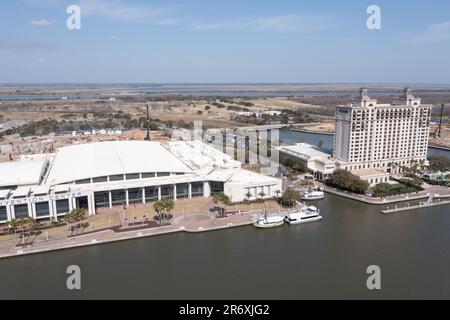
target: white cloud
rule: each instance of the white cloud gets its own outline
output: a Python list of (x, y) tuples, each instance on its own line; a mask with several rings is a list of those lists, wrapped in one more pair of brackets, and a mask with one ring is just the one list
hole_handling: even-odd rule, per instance
[(450, 21), (437, 24), (433, 25), (428, 28), (426, 32), (414, 36), (408, 39), (408, 42), (415, 44), (432, 43), (444, 41), (450, 39)]
[(45, 19), (40, 19), (38, 20), (31, 20), (30, 23), (31, 25), (43, 27), (51, 27), (55, 25), (56, 23), (56, 21), (52, 21)]
[(128, 4), (123, 1), (90, 0), (82, 0), (80, 3), (81, 11), (82, 15), (91, 16), (103, 16), (111, 19), (115, 21), (134, 22), (148, 22), (158, 20), (162, 15), (159, 9), (148, 6), (136, 6)]
[(322, 30), (328, 28), (330, 19), (325, 16), (293, 14), (287, 14), (289, 15), (269, 16), (263, 17), (243, 18), (210, 23), (192, 23), (191, 27), (195, 29), (204, 30), (219, 30), (224, 29), (239, 30), (244, 29), (260, 31), (291, 31), (312, 32)]

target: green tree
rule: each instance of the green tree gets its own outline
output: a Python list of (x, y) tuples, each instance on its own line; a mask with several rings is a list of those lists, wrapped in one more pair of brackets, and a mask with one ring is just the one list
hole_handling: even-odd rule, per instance
[(281, 198), (281, 204), (284, 206), (293, 206), (297, 203), (296, 202), (301, 200), (301, 197), (299, 193), (293, 189), (287, 189), (283, 194)]
[(76, 209), (74, 209), (70, 212), (68, 213), (64, 216), (64, 220), (68, 223), (69, 223), (69, 229), (72, 236), (74, 232), (77, 233), (81, 230), (81, 234), (88, 225), (88, 223), (85, 224), (81, 222), (85, 219), (85, 210), (80, 208)]
[(340, 169), (334, 171), (333, 175), (324, 182), (328, 185), (340, 189), (352, 192), (362, 194), (367, 191), (369, 187), (369, 183), (366, 181), (361, 179), (357, 176), (353, 174), (349, 171)]
[(229, 196), (222, 192), (221, 192), (213, 196), (213, 202), (217, 204), (221, 204), (223, 205), (221, 208), (221, 215), (224, 216), (225, 216), (226, 211), (224, 206), (230, 205), (231, 204), (231, 200)]
[(153, 209), (157, 212), (158, 216), (158, 219), (162, 225), (164, 223), (166, 219), (169, 220), (170, 212), (173, 210), (174, 206), (174, 201), (170, 199), (163, 199), (159, 201), (158, 201), (153, 204)]

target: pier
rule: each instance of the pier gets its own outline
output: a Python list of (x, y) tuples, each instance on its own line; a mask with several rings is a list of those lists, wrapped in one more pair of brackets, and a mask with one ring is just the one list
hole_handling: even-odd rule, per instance
[(388, 208), (380, 211), (385, 214), (400, 212), (417, 209), (427, 208), (437, 206), (450, 204), (450, 200), (444, 200), (438, 199), (438, 201), (432, 202), (419, 202), (419, 204), (415, 205), (411, 205), (407, 204), (406, 206), (398, 207), (397, 205), (393, 208), (386, 207)]

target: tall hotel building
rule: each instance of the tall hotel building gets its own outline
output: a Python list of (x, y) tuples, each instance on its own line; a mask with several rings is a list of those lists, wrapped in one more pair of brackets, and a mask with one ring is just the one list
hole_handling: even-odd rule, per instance
[(388, 173), (400, 172), (402, 166), (409, 166), (415, 161), (426, 161), (431, 113), (431, 105), (421, 105), (421, 99), (413, 96), (410, 89), (406, 87), (399, 104), (378, 104), (376, 100), (369, 97), (366, 89), (360, 89), (360, 101), (356, 104), (349, 104), (345, 106), (341, 106), (336, 109), (336, 129), (334, 140), (333, 158), (340, 162), (340, 167), (351, 171), (365, 169), (376, 168)]
[(401, 172), (403, 167), (407, 167), (415, 163), (425, 162), (427, 154), (429, 129), (431, 116), (431, 106), (421, 104), (421, 99), (413, 96), (410, 89), (406, 88), (402, 96), (394, 104), (379, 104), (376, 100), (369, 97), (366, 89), (360, 89), (360, 97), (357, 102), (336, 108), (334, 144), (332, 156), (317, 147), (301, 143), (291, 146), (283, 146), (279, 148), (281, 153), (304, 162), (317, 179), (323, 180), (331, 176), (336, 169), (345, 169), (365, 180), (372, 186), (382, 182), (387, 182), (391, 174)]

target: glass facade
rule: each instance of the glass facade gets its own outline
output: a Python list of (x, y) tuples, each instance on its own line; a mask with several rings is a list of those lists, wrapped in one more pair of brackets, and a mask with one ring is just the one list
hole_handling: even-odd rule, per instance
[(111, 191), (112, 205), (115, 206), (122, 205), (126, 205), (126, 194), (125, 190), (113, 190), (115, 191)]
[(199, 197), (203, 196), (203, 182), (194, 182), (192, 183), (191, 184), (191, 193), (192, 197)]
[(98, 208), (102, 208), (109, 207), (109, 192), (96, 192), (94, 193), (95, 207)]
[(134, 173), (132, 174), (126, 174), (126, 180), (131, 180), (140, 179), (140, 174), (138, 173)]
[(91, 183), (91, 180), (89, 179), (85, 179), (83, 180), (79, 180), (75, 181), (75, 184), (87, 184)]
[(161, 198), (163, 199), (165, 198), (169, 199), (173, 199), (174, 198), (173, 193), (174, 189), (173, 185), (163, 185), (165, 186), (161, 186)]
[(140, 203), (142, 203), (142, 189), (140, 188), (137, 188), (133, 189), (128, 189), (128, 192), (129, 204)]
[(93, 183), (97, 183), (106, 182), (108, 181), (108, 177), (106, 176), (102, 176), (104, 177), (97, 177), (92, 179), (93, 181)]
[(0, 221), (6, 221), (7, 219), (7, 208), (5, 206), (1, 206), (3, 207), (0, 207)]
[(177, 194), (177, 198), (188, 198), (189, 196), (189, 184), (187, 183), (183, 183), (181, 184), (177, 184), (176, 186)]
[(156, 174), (154, 173), (142, 173), (142, 177), (143, 179), (146, 178), (152, 178), (156, 176)]
[(146, 187), (145, 190), (145, 201), (148, 202), (158, 201), (158, 187)]
[(14, 208), (15, 218), (17, 219), (21, 219), (26, 218), (29, 216), (28, 213), (28, 205), (26, 204), (22, 204), (20, 205), (15, 205)]
[(48, 200), (47, 202), (40, 202), (35, 204), (36, 216), (37, 217), (46, 217), (50, 215), (49, 204)]
[(215, 195), (224, 191), (224, 184), (223, 182), (211, 181), (210, 183), (211, 191), (211, 195)]
[(111, 175), (113, 176), (109, 176), (109, 180), (112, 181), (119, 181), (124, 180), (124, 176), (122, 175)]
[(57, 215), (64, 215), (70, 212), (69, 204), (69, 200), (68, 199), (65, 199), (61, 200), (57, 200), (56, 203), (56, 209)]
[(170, 176), (170, 173), (166, 172), (158, 172), (157, 175), (157, 177), (161, 177)]

